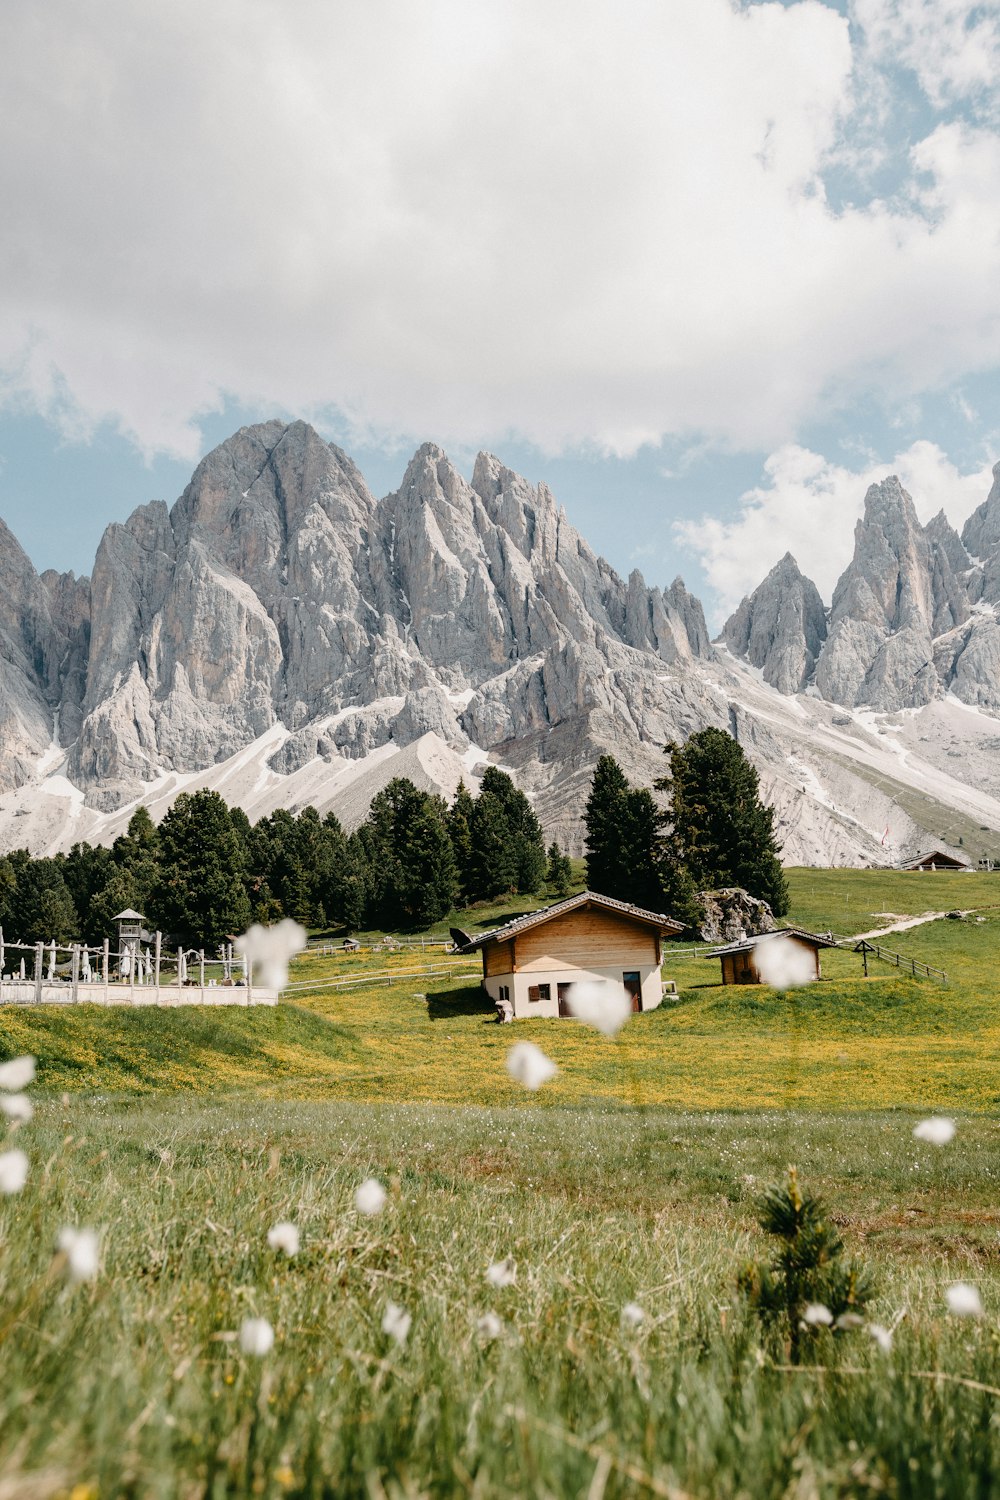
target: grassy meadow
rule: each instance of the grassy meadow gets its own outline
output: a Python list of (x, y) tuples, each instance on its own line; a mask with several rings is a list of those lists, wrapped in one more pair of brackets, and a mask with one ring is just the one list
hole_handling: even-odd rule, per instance
[[(34, 1120), (11, 1128), (0, 1149), (24, 1148), (31, 1166), (24, 1190), (0, 1198), (0, 1497), (208, 1496), (623, 1496), (987, 1496), (1000, 1492), (1000, 1031), (995, 1004), (1000, 877), (792, 871), (792, 921), (841, 933), (867, 930), (909, 913), (976, 907), (968, 919), (936, 921), (883, 939), (888, 946), (949, 971), (947, 987), (874, 964), (866, 981), (853, 953), (824, 954), (824, 982), (796, 992), (721, 987), (717, 961), (669, 952), (663, 972), (678, 981), (678, 1001), (632, 1020), (615, 1042), (568, 1021), (493, 1025), (467, 961), (432, 949), (353, 955), (308, 953), (295, 965), (296, 999), (273, 1010), (2, 1010), (0, 1058), (31, 1051), (38, 1059)], [(741, 1265), (767, 1252), (755, 1205), (791, 1161), (826, 1200), (845, 1243), (876, 1275), (872, 1319), (894, 1331), (889, 1353), (865, 1332), (816, 1331), (803, 1366), (791, 1368), (783, 1339), (765, 1336), (735, 1289)], [(101, 1239), (99, 1275), (74, 1285), (53, 1249), (65, 1225), (93, 1225)], [(512, 1039), (535, 1039), (561, 1068), (537, 1095), (512, 1083), (504, 1064)], [(940, 1148), (913, 1139), (914, 1121), (934, 1110), (957, 1119), (956, 1140)], [(943, 1296), (955, 1280), (975, 1284), (986, 1306), (983, 1319), (950, 1315)], [(237, 1334), (246, 1317), (267, 1318), (276, 1343), (262, 1358), (243, 1352)], [(268, 1247), (267, 1230), (283, 1219), (299, 1227), (302, 1247), (292, 1258)], [(382, 1213), (360, 1215), (353, 1194), (372, 1175), (389, 1190)], [(413, 1318), (402, 1344), (381, 1326), (390, 1301)], [(491, 1285), (486, 1268), (510, 1255), (517, 1264), (512, 1285)], [(470, 931), (503, 915), (493, 910), (463, 914)], [(632, 1301), (645, 1312), (636, 1325), (621, 1316)]]

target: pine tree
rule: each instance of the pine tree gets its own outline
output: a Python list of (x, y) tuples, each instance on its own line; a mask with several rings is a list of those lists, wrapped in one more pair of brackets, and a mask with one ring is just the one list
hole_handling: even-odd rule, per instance
[(553, 893), (561, 897), (567, 896), (570, 889), (572, 870), (570, 859), (559, 847), (554, 840), (547, 851), (547, 865), (546, 880)]
[(164, 931), (178, 938), (185, 946), (212, 950), (229, 935), (241, 933), (249, 923), (250, 909), (244, 883), (246, 851), (240, 832), (235, 828), (227, 805), (219, 794), (211, 790), (180, 794), (160, 824), (160, 857), (157, 878), (149, 901), (151, 919)]
[(446, 805), (440, 797), (421, 792), (407, 778), (394, 778), (373, 800), (368, 819), (359, 832), (371, 881), (368, 917), (389, 928), (425, 926), (447, 914), (454, 903), (457, 886), (457, 872), (446, 820)]
[(70, 942), (78, 936), (78, 918), (71, 896), (63, 877), (60, 858), (31, 859), (26, 850), (16, 850), (5, 861), (6, 868), (15, 878), (11, 886), (5, 873), (4, 885), (8, 887), (5, 893), (4, 927), (6, 934), (27, 943), (46, 942), (54, 939), (58, 943)]
[(475, 814), (475, 802), (464, 781), (460, 781), (447, 816), (447, 824), (456, 866), (460, 897), (465, 903), (476, 899), (474, 889), (474, 865), (473, 825)]
[(774, 810), (760, 802), (758, 774), (735, 739), (723, 730), (710, 727), (691, 736), (683, 747), (671, 742), (665, 748), (670, 760), (670, 775), (655, 781), (655, 788), (665, 796), (668, 804), (661, 820), (661, 861), (686, 866), (697, 889), (714, 889), (739, 885), (754, 897), (767, 901), (776, 917), (788, 911), (788, 893), (778, 856), (779, 848), (773, 828)]
[(611, 755), (602, 755), (597, 763), (584, 813), (585, 825), (586, 879), (588, 889), (618, 899), (629, 899), (624, 894), (630, 882), (632, 852), (627, 848), (626, 807), (630, 786), (619, 763)]
[(539, 890), (545, 878), (545, 850), (541, 826), (526, 796), (518, 789), (510, 776), (496, 767), (487, 767), (482, 779), (480, 795), (495, 798), (501, 810), (507, 829), (506, 835), (514, 868), (512, 890), (522, 894), (532, 894)]
[(469, 880), (469, 896), (471, 900), (487, 900), (517, 890), (518, 864), (504, 804), (495, 794), (483, 789), (475, 800), (472, 822), (472, 851)]
[[(801, 1189), (795, 1167), (789, 1167), (786, 1185), (770, 1189), (763, 1198), (759, 1220), (762, 1229), (778, 1243), (772, 1261), (747, 1264), (738, 1278), (738, 1287), (766, 1327), (786, 1336), (792, 1363), (800, 1361), (804, 1339), (815, 1337), (821, 1328), (827, 1327), (837, 1334), (861, 1323), (861, 1313), (875, 1292), (868, 1270), (858, 1263), (843, 1260), (843, 1244), (820, 1198)], [(818, 1309), (813, 1321), (805, 1321), (809, 1306)]]

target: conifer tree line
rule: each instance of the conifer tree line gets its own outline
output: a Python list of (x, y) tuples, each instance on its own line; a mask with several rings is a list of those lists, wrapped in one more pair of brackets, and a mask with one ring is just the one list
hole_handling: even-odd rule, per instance
[(790, 900), (779, 859), (780, 847), (775, 836), (773, 809), (760, 801), (758, 774), (735, 739), (722, 729), (709, 728), (693, 734), (683, 746), (672, 742), (665, 747), (669, 770), (649, 788), (632, 788), (618, 762), (610, 754), (599, 758), (585, 811), (587, 886), (591, 890), (671, 915), (693, 929), (702, 919), (696, 892), (740, 886), (755, 898), (767, 901), (776, 917), (786, 914)]
[(525, 796), (505, 772), (490, 766), (475, 797), (462, 782), (450, 806), (442, 797), (419, 789), (406, 778), (395, 778), (374, 798), (366, 821), (348, 836), (333, 813), (322, 816), (310, 805), (296, 814), (280, 809), (252, 825), (244, 812), (210, 790), (181, 794), (157, 826), (141, 807), (111, 848), (79, 842), (66, 854), (34, 859), (23, 849), (0, 858), (0, 925), (8, 942), (81, 941), (96, 945), (116, 936), (113, 915), (130, 907), (185, 946), (212, 950), (228, 935), (243, 932), (252, 920), (270, 923), (288, 915), (308, 927), (418, 929), (443, 918), (453, 907), (510, 893), (535, 894), (548, 882), (554, 894), (566, 893), (570, 872), (568, 858), (553, 844), (546, 856), (541, 827)]

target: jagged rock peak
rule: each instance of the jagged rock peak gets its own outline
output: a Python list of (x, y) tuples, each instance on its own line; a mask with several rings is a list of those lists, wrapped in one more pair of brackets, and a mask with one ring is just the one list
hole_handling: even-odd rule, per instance
[(953, 573), (960, 574), (970, 567), (971, 559), (958, 533), (950, 522), (942, 509), (925, 525), (925, 534), (933, 546), (939, 548), (947, 558)]
[(961, 539), (968, 553), (977, 558), (985, 559), (1000, 546), (1000, 461), (993, 468), (993, 483), (986, 499), (970, 516), (963, 529)]
[(765, 681), (787, 695), (801, 691), (809, 682), (827, 632), (825, 609), (815, 584), (801, 572), (794, 557), (789, 551), (771, 570), (752, 595), (744, 599), (723, 628), (722, 639), (733, 654), (745, 659), (762, 671)]

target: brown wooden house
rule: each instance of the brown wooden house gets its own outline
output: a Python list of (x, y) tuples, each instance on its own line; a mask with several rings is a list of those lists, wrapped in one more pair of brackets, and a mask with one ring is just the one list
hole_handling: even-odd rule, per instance
[(570, 1015), (573, 984), (624, 986), (636, 1011), (654, 1009), (662, 1000), (662, 937), (681, 933), (684, 925), (670, 918), (596, 893), (586, 892), (539, 911), (516, 919), (468, 943), (460, 952), (482, 951), (483, 986), (495, 1003), (509, 1003), (515, 1018)]
[(721, 958), (723, 984), (757, 984), (763, 982), (755, 959), (758, 946), (779, 939), (794, 945), (810, 955), (816, 980), (821, 977), (820, 949), (836, 947), (835, 942), (830, 938), (793, 927), (788, 927), (750, 937), (717, 949), (710, 956)]

